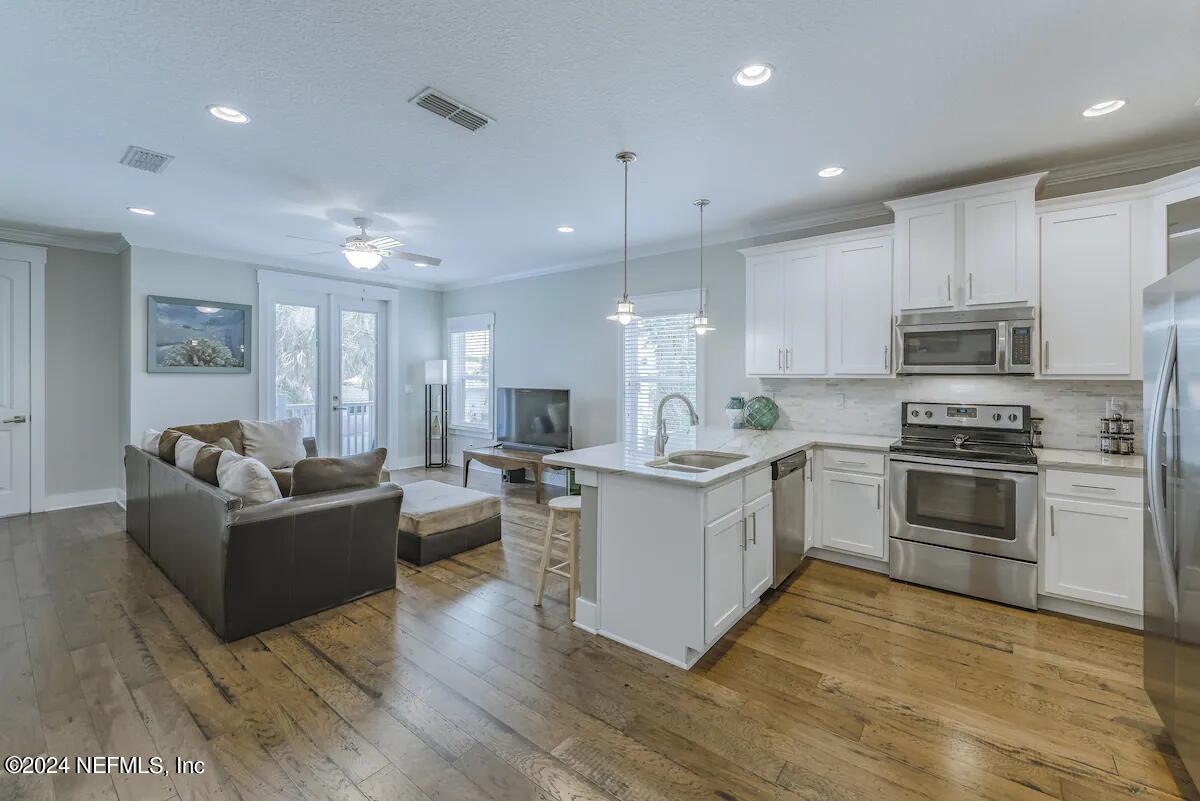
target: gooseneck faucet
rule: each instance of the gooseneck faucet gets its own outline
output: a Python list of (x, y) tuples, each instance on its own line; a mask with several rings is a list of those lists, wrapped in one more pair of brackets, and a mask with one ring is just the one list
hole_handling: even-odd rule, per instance
[(663, 417), (663, 411), (667, 402), (673, 399), (679, 399), (685, 404), (689, 412), (691, 425), (696, 426), (700, 423), (698, 415), (691, 401), (683, 395), (678, 393), (672, 393), (663, 397), (659, 402), (656, 414), (655, 456), (664, 456), (666, 445), (669, 437)]

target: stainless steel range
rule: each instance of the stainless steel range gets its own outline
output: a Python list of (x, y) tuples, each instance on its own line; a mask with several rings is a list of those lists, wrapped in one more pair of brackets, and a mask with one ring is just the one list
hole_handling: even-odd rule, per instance
[(1030, 446), (1031, 414), (1029, 406), (940, 404), (906, 402), (902, 404), (902, 438), (890, 447), (890, 575), (897, 579), (1033, 609), (1037, 608), (1037, 457)]

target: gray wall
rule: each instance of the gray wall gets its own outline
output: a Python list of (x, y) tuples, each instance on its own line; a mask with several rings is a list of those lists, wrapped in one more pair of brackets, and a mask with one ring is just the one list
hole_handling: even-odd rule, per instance
[(118, 256), (57, 247), (48, 247), (46, 267), (46, 490), (49, 495), (109, 489), (117, 485), (119, 444), (118, 417), (119, 398), (120, 266)]

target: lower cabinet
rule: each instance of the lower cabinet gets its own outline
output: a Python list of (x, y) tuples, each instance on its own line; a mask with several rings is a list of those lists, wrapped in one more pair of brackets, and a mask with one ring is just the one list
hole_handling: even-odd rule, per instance
[(838, 470), (822, 469), (821, 476), (819, 508), (821, 520), (819, 542), (822, 547), (877, 559), (886, 559), (887, 553), (885, 478), (881, 476), (859, 474)]
[(773, 577), (773, 503), (771, 494), (767, 494), (747, 504), (744, 510), (746, 531), (743, 556), (743, 606), (749, 608), (755, 604), (761, 596), (771, 585)]
[(750, 608), (755, 605), (762, 594), (770, 587), (773, 576), (773, 502), (770, 492), (705, 525), (705, 641), (707, 645), (715, 641)]
[(1043, 509), (1045, 530), (1043, 564), (1043, 592), (1082, 601), (1103, 604), (1137, 612), (1142, 611), (1143, 593), (1143, 573), (1141, 567), (1143, 556), (1143, 512), (1140, 506), (1114, 504), (1063, 498), (1046, 497)]

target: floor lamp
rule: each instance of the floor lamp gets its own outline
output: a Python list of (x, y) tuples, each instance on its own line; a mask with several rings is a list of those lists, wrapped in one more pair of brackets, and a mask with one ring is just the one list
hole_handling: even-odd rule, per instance
[(447, 428), (448, 412), (447, 360), (426, 360), (425, 365), (425, 468), (443, 468), (448, 466), (448, 432)]

